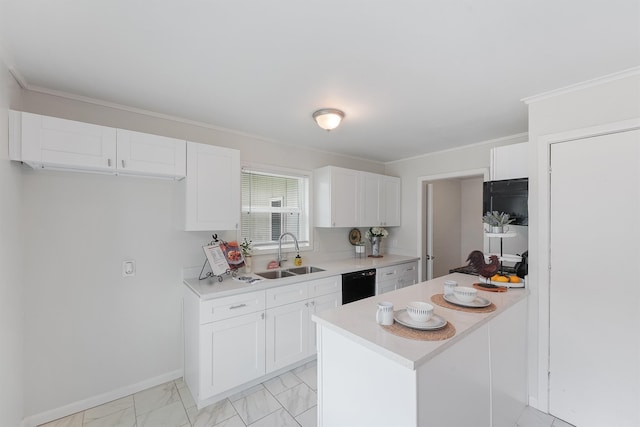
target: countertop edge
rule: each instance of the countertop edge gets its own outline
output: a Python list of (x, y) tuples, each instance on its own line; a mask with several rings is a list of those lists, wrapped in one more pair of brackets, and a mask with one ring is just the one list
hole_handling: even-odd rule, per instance
[[(209, 278), (201, 280), (197, 278), (185, 278), (182, 283), (198, 296), (202, 301), (236, 295), (304, 282), (340, 275), (356, 271), (374, 268), (382, 268), (411, 262), (419, 261), (420, 257), (412, 257), (397, 255), (387, 255), (382, 258), (369, 258), (360, 263), (354, 264), (355, 260), (343, 260), (312, 263), (312, 265), (325, 269), (325, 271), (291, 277), (276, 279), (261, 279), (258, 283), (250, 285), (234, 279), (230, 276), (225, 277), (222, 282)], [(233, 289), (215, 290), (216, 285), (223, 284), (228, 287), (233, 282)], [(240, 273), (239, 276), (248, 276), (259, 278), (255, 273), (245, 274)], [(207, 292), (201, 292), (204, 286)]]

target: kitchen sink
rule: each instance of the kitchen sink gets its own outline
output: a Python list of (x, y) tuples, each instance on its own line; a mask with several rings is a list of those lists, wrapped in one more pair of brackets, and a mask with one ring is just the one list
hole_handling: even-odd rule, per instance
[(311, 266), (303, 266), (299, 267), (291, 268), (285, 270), (291, 272), (297, 275), (309, 274), (312, 273), (325, 271), (326, 270), (317, 267)]
[(317, 267), (311, 266), (304, 266), (300, 267), (295, 267), (282, 270), (270, 270), (262, 272), (254, 273), (257, 275), (264, 278), (269, 279), (275, 279), (295, 276), (308, 274), (325, 271), (325, 270)]
[(296, 276), (296, 274), (295, 274), (285, 270), (270, 270), (265, 272), (255, 273), (255, 274), (264, 278), (269, 279), (275, 279)]

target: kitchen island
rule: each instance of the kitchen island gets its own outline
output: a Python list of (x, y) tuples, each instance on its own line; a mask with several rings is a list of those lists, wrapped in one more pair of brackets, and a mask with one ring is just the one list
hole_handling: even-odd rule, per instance
[(421, 341), (395, 335), (375, 322), (377, 303), (383, 301), (393, 302), (395, 310), (403, 309), (411, 301), (431, 302), (431, 296), (442, 293), (444, 280), (456, 280), (460, 286), (472, 286), (478, 277), (456, 273), (349, 304), (311, 317), (317, 323), (318, 357), (318, 426), (436, 426), (513, 426), (526, 404), (526, 347), (527, 289), (510, 289), (506, 292), (478, 291), (478, 296), (489, 299), (495, 306), (494, 312), (470, 312), (434, 305), (434, 314), (441, 316), (455, 327), (455, 336), (441, 341)]

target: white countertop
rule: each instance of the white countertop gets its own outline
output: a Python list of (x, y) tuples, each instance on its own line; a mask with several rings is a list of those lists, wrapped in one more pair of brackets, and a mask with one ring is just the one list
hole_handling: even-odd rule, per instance
[[(361, 258), (354, 258), (336, 261), (314, 263), (310, 264), (326, 271), (277, 279), (264, 279), (250, 284), (234, 279), (230, 275), (225, 277), (222, 282), (218, 282), (217, 278), (209, 278), (202, 280), (195, 278), (185, 279), (184, 284), (203, 300), (228, 296), (296, 283), (323, 278), (366, 269), (385, 267), (419, 260), (419, 258), (385, 254), (382, 258), (373, 258), (369, 257)], [(256, 274), (245, 274), (239, 271), (238, 276), (250, 276), (260, 279)], [(294, 267), (288, 266), (283, 269)]]
[[(322, 327), (326, 327), (410, 369), (415, 369), (464, 337), (517, 302), (527, 297), (529, 291), (525, 288), (512, 288), (505, 292), (491, 292), (478, 290), (478, 295), (488, 299), (494, 303), (497, 309), (490, 313), (476, 313), (459, 311), (445, 308), (432, 303), (430, 297), (435, 294), (442, 293), (444, 280), (456, 280), (459, 286), (469, 286), (478, 281), (478, 277), (460, 273), (454, 273), (425, 282), (351, 303), (335, 309), (326, 311), (313, 316), (312, 319)], [(388, 301), (394, 303), (394, 310), (404, 309), (410, 301), (423, 301), (434, 305), (434, 313), (452, 323), (456, 330), (455, 337), (441, 341), (425, 341), (413, 340), (393, 335), (375, 322), (377, 302)]]

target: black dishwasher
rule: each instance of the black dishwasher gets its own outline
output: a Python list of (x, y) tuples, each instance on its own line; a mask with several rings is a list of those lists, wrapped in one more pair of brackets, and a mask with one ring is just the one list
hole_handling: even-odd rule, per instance
[(345, 304), (373, 296), (375, 295), (376, 277), (376, 269), (369, 269), (350, 273), (342, 274), (342, 303)]

